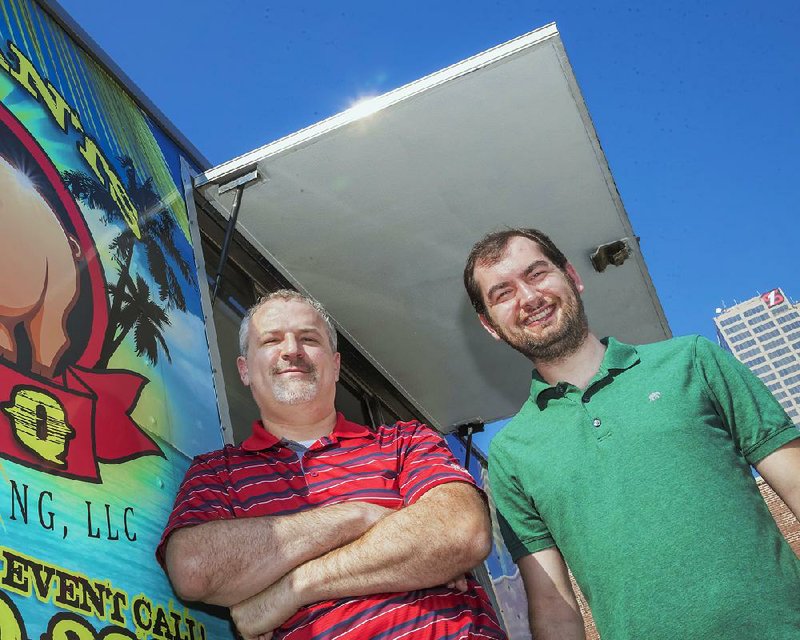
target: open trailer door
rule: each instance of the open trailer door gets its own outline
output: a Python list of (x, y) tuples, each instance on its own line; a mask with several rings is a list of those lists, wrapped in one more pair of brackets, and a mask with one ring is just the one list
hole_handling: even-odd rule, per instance
[[(548, 25), (207, 171), (195, 180), (197, 195), (229, 218), (237, 189), (225, 188), (244, 176), (236, 228), (292, 282), (328, 307), (343, 333), (395, 383), (435, 427), (444, 430), (479, 415), (489, 422), (513, 414), (527, 395), (530, 370), (525, 360), (485, 336), (462, 288), (461, 273), (470, 246), (486, 232), (505, 226), (537, 226), (548, 232), (574, 261), (586, 284), (585, 304), (596, 330), (633, 342), (649, 342), (669, 337), (669, 328), (555, 26)], [(623, 264), (598, 271), (589, 257), (599, 246), (619, 241), (630, 255)]]

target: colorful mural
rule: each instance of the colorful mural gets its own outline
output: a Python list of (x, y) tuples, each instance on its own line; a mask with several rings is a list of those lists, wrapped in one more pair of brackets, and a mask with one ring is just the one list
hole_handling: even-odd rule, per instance
[(178, 485), (193, 454), (220, 447), (222, 438), (186, 206), (180, 187), (181, 152), (104, 69), (66, 34), (34, 0), (0, 0), (0, 369), (0, 637), (65, 639), (122, 638), (189, 640), (232, 637), (229, 622), (212, 611), (189, 609), (175, 597), (153, 554)]

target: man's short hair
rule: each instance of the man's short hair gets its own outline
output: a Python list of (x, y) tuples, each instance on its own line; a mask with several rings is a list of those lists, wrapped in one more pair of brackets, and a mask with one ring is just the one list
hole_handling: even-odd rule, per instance
[(280, 289), (261, 297), (247, 311), (241, 322), (239, 332), (239, 344), (241, 356), (247, 356), (250, 323), (253, 316), (262, 306), (276, 299), (286, 301), (298, 301), (306, 303), (320, 315), (325, 324), (330, 345), (334, 354), (337, 350), (337, 333), (330, 316), (326, 310), (319, 302), (307, 295), (291, 289)]
[(478, 314), (485, 314), (486, 308), (481, 291), (474, 274), (476, 266), (491, 266), (500, 261), (510, 240), (515, 237), (524, 237), (538, 244), (545, 256), (560, 270), (565, 270), (568, 263), (567, 258), (546, 234), (536, 228), (508, 228), (503, 230), (489, 233), (473, 245), (468, 257), (463, 274), (464, 284), (472, 304)]

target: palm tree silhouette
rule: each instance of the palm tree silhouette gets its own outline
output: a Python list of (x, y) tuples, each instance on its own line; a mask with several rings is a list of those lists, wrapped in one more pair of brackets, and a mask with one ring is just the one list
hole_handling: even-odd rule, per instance
[[(180, 252), (174, 240), (177, 227), (174, 218), (155, 192), (151, 178), (139, 182), (132, 159), (122, 156), (119, 160), (125, 173), (127, 194), (137, 210), (141, 239), (137, 239), (123, 217), (122, 212), (107, 188), (88, 174), (77, 171), (64, 171), (62, 176), (67, 187), (74, 197), (103, 212), (102, 223), (121, 226), (121, 231), (112, 241), (109, 246), (118, 265), (118, 277), (116, 283), (109, 283), (108, 291), (111, 302), (108, 323), (97, 368), (107, 368), (109, 360), (130, 330), (134, 328), (134, 342), (137, 354), (143, 355), (153, 364), (157, 364), (159, 343), (167, 357), (171, 360), (161, 329), (170, 324), (166, 309), (186, 310), (186, 302), (179, 273), (185, 282), (197, 287), (190, 264)], [(140, 275), (132, 273), (136, 254), (142, 254), (148, 271), (158, 289), (158, 298), (165, 304), (164, 309), (152, 300), (150, 289)]]
[(120, 325), (122, 329), (115, 339), (110, 351), (115, 352), (131, 328), (134, 330), (134, 344), (137, 355), (146, 357), (154, 365), (158, 362), (158, 345), (160, 345), (167, 359), (171, 361), (168, 347), (163, 336), (162, 329), (164, 325), (169, 325), (170, 321), (164, 309), (151, 299), (149, 287), (143, 278), (137, 274), (136, 282), (131, 289), (127, 289), (120, 294), (122, 302), (120, 309)]

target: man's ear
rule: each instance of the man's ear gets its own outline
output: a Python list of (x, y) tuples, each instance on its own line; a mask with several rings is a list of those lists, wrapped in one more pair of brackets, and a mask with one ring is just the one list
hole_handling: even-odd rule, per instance
[(478, 317), (483, 328), (496, 340), (501, 340), (501, 338), (484, 314), (479, 314)]
[(242, 382), (245, 386), (249, 386), (250, 383), (249, 378), (249, 372), (246, 359), (244, 356), (238, 356), (236, 360), (237, 367), (240, 378)]
[(583, 292), (585, 287), (580, 276), (573, 266), (569, 263), (567, 263), (565, 270), (568, 276), (573, 282), (576, 286), (579, 293)]

